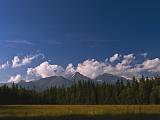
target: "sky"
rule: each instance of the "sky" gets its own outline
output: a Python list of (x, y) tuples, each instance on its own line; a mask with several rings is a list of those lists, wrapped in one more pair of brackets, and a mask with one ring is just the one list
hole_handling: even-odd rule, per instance
[(130, 78), (131, 76), (144, 74), (148, 75), (153, 74), (158, 74), (160, 71), (160, 62), (159, 58), (160, 44), (160, 15), (159, 17), (160, 9), (160, 1), (140, 0), (128, 1), (130, 0), (0, 0), (0, 82), (12, 81), (22, 79), (30, 79), (34, 77), (47, 77), (53, 75), (60, 75), (65, 76), (74, 72), (77, 71), (88, 77), (93, 78), (102, 73), (109, 73), (119, 75)]

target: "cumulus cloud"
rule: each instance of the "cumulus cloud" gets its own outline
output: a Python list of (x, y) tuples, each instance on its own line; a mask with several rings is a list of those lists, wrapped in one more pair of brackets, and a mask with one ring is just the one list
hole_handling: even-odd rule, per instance
[(0, 66), (0, 70), (5, 69), (9, 67), (9, 62), (7, 60), (7, 62), (1, 65)]
[[(132, 65), (130, 64), (134, 61), (135, 57), (134, 56), (130, 54), (130, 55), (127, 56), (129, 57), (123, 57), (126, 59), (122, 60), (122, 62), (117, 64), (114, 68), (114, 66), (107, 67), (109, 68), (105, 71), (108, 72), (112, 73), (110, 74), (115, 74), (123, 76), (128, 78), (132, 78), (134, 76), (138, 76), (142, 75), (141, 73), (145, 72), (160, 73), (160, 60), (159, 58), (151, 59), (146, 60), (139, 64), (136, 64)], [(112, 70), (110, 71), (107, 70)]]
[(13, 68), (18, 67), (22, 66), (21, 65), (20, 61), (21, 61), (19, 57), (17, 56), (15, 56), (12, 61), (12, 66)]
[(64, 71), (63, 67), (56, 65), (52, 65), (47, 62), (49, 61), (46, 61), (42, 63), (38, 66), (34, 68), (28, 68), (27, 73), (27, 75), (40, 77), (43, 78), (49, 77), (52, 76), (64, 76), (65, 71)]
[(124, 58), (121, 63), (123, 65), (129, 65), (132, 61), (133, 63), (133, 61), (135, 58), (134, 54), (130, 54), (128, 55), (124, 55), (123, 58)]
[[(27, 75), (32, 76), (40, 77), (43, 78), (53, 76), (62, 76), (67, 77), (74, 74), (76, 72), (78, 72), (83, 75), (93, 79), (100, 75), (105, 73), (109, 73), (115, 75), (122, 76), (128, 78), (132, 78), (133, 76), (137, 76), (141, 75), (142, 72), (149, 72), (156, 73), (160, 73), (160, 60), (159, 58), (149, 59), (137, 64), (134, 60), (139, 59), (133, 54), (129, 54), (127, 55), (116, 55), (112, 56), (109, 60), (101, 61), (98, 61), (94, 59), (90, 59), (86, 60), (81, 63), (80, 63), (75, 67), (74, 68), (73, 64), (68, 64), (68, 66), (64, 69), (62, 66), (58, 65), (51, 64), (47, 61), (44, 62), (34, 68), (28, 68), (27, 73)], [(120, 61), (119, 62), (115, 64), (111, 64), (116, 60)], [(111, 60), (110, 59), (113, 57), (115, 58)]]
[(65, 75), (64, 76), (68, 77), (74, 74), (76, 71), (72, 63), (68, 64), (67, 68), (66, 66)]
[(138, 73), (146, 71), (150, 72), (159, 73), (160, 73), (160, 59), (158, 58), (154, 58), (156, 59), (151, 59), (145, 60), (142, 64), (138, 64), (133, 68), (129, 70), (130, 72), (134, 73)]
[(14, 57), (12, 61), (12, 67), (14, 68), (23, 66), (31, 63), (32, 61), (40, 56), (43, 56), (43, 54), (38, 54), (30, 56), (25, 56), (25, 57), (21, 59), (17, 56)]
[(97, 76), (101, 74), (103, 74), (103, 68), (105, 65), (102, 61), (102, 63), (97, 61), (93, 59), (91, 60), (87, 60), (82, 63), (79, 63), (77, 67), (78, 68), (74, 68), (73, 64), (68, 64), (68, 65), (65, 70), (62, 66), (49, 64), (48, 61), (46, 61), (42, 63), (38, 66), (34, 68), (28, 68), (27, 73), (27, 75), (31, 76), (35, 76), (39, 77), (44, 78), (52, 76), (62, 76), (67, 77), (74, 74), (76, 72), (78, 72), (86, 76), (91, 78), (95, 78)]
[(7, 81), (10, 83), (17, 83), (21, 81), (22, 80), (22, 76), (19, 74), (15, 75), (17, 76), (11, 76), (9, 80)]
[(77, 72), (81, 73), (81, 74), (86, 76), (90, 78), (94, 78), (98, 76), (99, 75), (103, 74), (104, 72), (104, 70), (103, 70), (106, 65), (105, 63), (96, 61), (97, 60), (91, 59), (93, 60), (87, 60), (82, 63), (79, 63), (76, 70)]
[(158, 58), (145, 60), (145, 61), (139, 64), (133, 64), (136, 58), (134, 55), (135, 54), (127, 54), (129, 55), (124, 55), (122, 60), (120, 61), (115, 65), (109, 64), (111, 63), (104, 62), (100, 62), (93, 59), (94, 60), (87, 60), (80, 64), (78, 64), (76, 71), (79, 72), (84, 75), (91, 78), (94, 78), (101, 74), (105, 73), (109, 73), (115, 75), (122, 76), (126, 78), (132, 78), (133, 76), (137, 76), (141, 75), (142, 72), (147, 72), (160, 73), (160, 59)]
[(143, 68), (148, 70), (149, 71), (156, 72), (160, 72), (160, 59), (158, 58), (154, 58), (156, 59), (148, 60), (144, 61), (142, 65), (143, 65)]
[(110, 62), (112, 62), (112, 63), (119, 59), (121, 55), (120, 55), (117, 53), (115, 54), (111, 57), (110, 58)]
[[(127, 78), (131, 76), (128, 76), (128, 74), (127, 70), (131, 68), (131, 65), (130, 64), (134, 61), (135, 57), (134, 54), (130, 54), (128, 55), (124, 55), (122, 60), (118, 63), (116, 65), (112, 65), (112, 64), (105, 62), (107, 61), (103, 62), (100, 62), (93, 59), (91, 60), (87, 60), (82, 63), (78, 64), (76, 71), (88, 77), (93, 79), (102, 74), (106, 73), (110, 73), (110, 74), (122, 76)], [(109, 61), (111, 62), (115, 62), (114, 61), (115, 60), (119, 59), (120, 55), (114, 55), (113, 58), (114, 58), (113, 61), (111, 60)]]

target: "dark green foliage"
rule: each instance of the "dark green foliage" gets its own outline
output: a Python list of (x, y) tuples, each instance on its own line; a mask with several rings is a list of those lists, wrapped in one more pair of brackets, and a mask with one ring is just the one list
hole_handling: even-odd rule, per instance
[(98, 84), (92, 83), (94, 82), (80, 80), (70, 87), (66, 88), (67, 87), (58, 87), (60, 88), (54, 87), (50, 88), (42, 92), (37, 92), (33, 90), (29, 90), (22, 88), (18, 87), (14, 83), (11, 88), (4, 86), (0, 87), (0, 104), (87, 104), (85, 105), (92, 104), (144, 104), (160, 104), (160, 77), (155, 77), (151, 79), (142, 77), (140, 80), (136, 80), (134, 77), (131, 83), (129, 81), (125, 84), (121, 81), (118, 80), (116, 84), (115, 85), (105, 84), (107, 83)]

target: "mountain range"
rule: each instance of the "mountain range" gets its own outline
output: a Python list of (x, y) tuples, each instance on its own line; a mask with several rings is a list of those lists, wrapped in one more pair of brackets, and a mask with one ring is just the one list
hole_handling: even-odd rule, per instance
[[(114, 84), (118, 81), (116, 80), (121, 80), (125, 83), (129, 80), (123, 77), (118, 76), (106, 73), (105, 73), (101, 75), (100, 75), (94, 79), (91, 79), (83, 75), (78, 72), (75, 73), (75, 74), (67, 78), (65, 78), (61, 76), (53, 76), (45, 78), (41, 78), (41, 79), (28, 82), (27, 82), (23, 80), (19, 81), (21, 82), (15, 83), (19, 86), (23, 88), (29, 89), (33, 89), (37, 91), (42, 91), (48, 88), (55, 87), (60, 87), (65, 86), (63, 87), (68, 87), (75, 83), (79, 81), (90, 81), (95, 83), (100, 84), (104, 82), (110, 84)], [(13, 86), (12, 85), (12, 83), (1, 83), (0, 86), (7, 85), (9, 87)]]

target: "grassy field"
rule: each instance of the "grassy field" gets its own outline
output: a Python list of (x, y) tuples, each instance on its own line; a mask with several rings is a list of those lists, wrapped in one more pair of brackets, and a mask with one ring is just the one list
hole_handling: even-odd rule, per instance
[(107, 119), (118, 120), (143, 120), (148, 120), (152, 119), (156, 120), (160, 120), (160, 106), (158, 105), (8, 105), (10, 106), (5, 105), (1, 105), (0, 108), (0, 119), (17, 119), (15, 120), (21, 119), (30, 120), (34, 119), (35, 120), (39, 119), (46, 120), (52, 120), (56, 119), (61, 120), (61, 119), (66, 120), (75, 120), (73, 119), (79, 120), (83, 119), (84, 120), (98, 120), (102, 119), (107, 120)]

